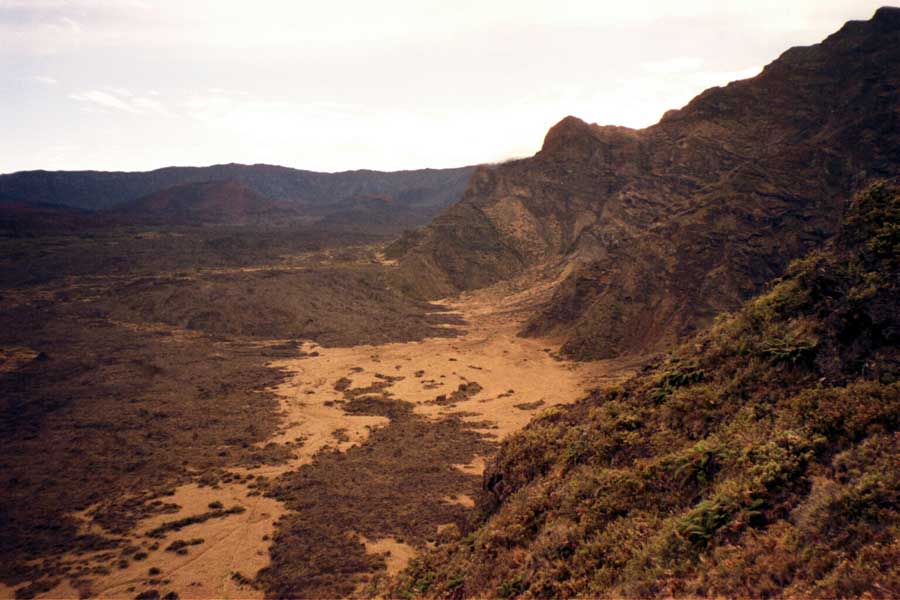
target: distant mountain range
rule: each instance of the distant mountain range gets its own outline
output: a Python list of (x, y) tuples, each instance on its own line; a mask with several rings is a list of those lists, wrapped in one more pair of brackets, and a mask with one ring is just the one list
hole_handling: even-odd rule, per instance
[(790, 49), (753, 78), (706, 90), (682, 109), (668, 112), (658, 124), (644, 129), (591, 125), (570, 116), (549, 130), (542, 148), (534, 157), (478, 168), (462, 200), (439, 215), (432, 224), (401, 239), (388, 250), (400, 262), (407, 290), (428, 298), (484, 286), (542, 266), (548, 279), (563, 277), (552, 298), (524, 329), (526, 334), (548, 334), (564, 338), (563, 352), (579, 358), (599, 358), (666, 348), (725, 310), (733, 310), (784, 271), (786, 264), (837, 233), (847, 198), (872, 179), (900, 175), (900, 8), (882, 8), (869, 21), (851, 21), (820, 44)]
[[(228, 223), (230, 214), (240, 223), (267, 215), (316, 221), (326, 219), (334, 226), (374, 225), (388, 230), (422, 225), (460, 197), (475, 167), (387, 172), (364, 170), (335, 173), (321, 173), (269, 165), (226, 164), (207, 167), (170, 167), (147, 172), (53, 171), (29, 171), (0, 175), (0, 202), (5, 206), (42, 206), (47, 213), (55, 206), (101, 212), (117, 219), (139, 216), (161, 222), (188, 223), (193, 216)], [(200, 198), (202, 194), (205, 208), (198, 212), (187, 209), (188, 204)], [(10, 217), (11, 211), (2, 210), (3, 217)], [(213, 218), (214, 211), (221, 216)]]

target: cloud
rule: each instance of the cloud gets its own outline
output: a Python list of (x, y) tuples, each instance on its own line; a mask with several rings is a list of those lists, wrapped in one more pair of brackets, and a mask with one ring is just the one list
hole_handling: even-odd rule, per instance
[(97, 11), (115, 9), (125, 7), (144, 8), (151, 8), (145, 0), (0, 0), (0, 9), (9, 10), (26, 10), (35, 13), (64, 10), (93, 10)]
[(641, 66), (645, 71), (656, 74), (675, 74), (696, 71), (702, 67), (703, 63), (701, 59), (693, 57), (674, 57), (668, 59), (643, 63)]
[(83, 31), (81, 24), (77, 21), (69, 17), (63, 17), (59, 19), (59, 27), (72, 33), (79, 34)]
[(109, 86), (105, 86), (104, 89), (108, 92), (116, 95), (121, 97), (128, 98), (135, 97), (132, 91), (126, 88), (120, 87)]
[(141, 97), (137, 97), (132, 100), (132, 106), (140, 112), (149, 113), (153, 113), (165, 116), (171, 116), (170, 111), (166, 108), (164, 104), (157, 100), (151, 98)]
[(92, 90), (69, 94), (71, 99), (97, 107), (135, 114), (154, 114), (166, 116), (171, 116), (170, 112), (161, 101), (152, 98), (135, 96), (129, 89), (108, 87), (104, 90)]
[(70, 94), (70, 98), (80, 102), (91, 103), (106, 108), (135, 113), (140, 112), (126, 102), (116, 96), (103, 91), (94, 90), (83, 92)]
[(750, 78), (759, 74), (763, 68), (759, 66), (740, 69), (723, 71), (707, 70), (700, 70), (685, 74), (684, 78), (687, 90), (696, 90), (696, 92), (691, 92), (692, 96), (701, 91), (711, 87), (720, 86), (724, 86), (732, 82)]
[[(0, 101), (0, 130), (11, 132), (0, 141), (1, 162), (23, 168), (40, 168), (42, 148), (60, 140), (82, 145), (85, 130), (104, 142), (90, 153), (72, 153), (73, 164), (126, 168), (151, 167), (166, 163), (256, 162), (261, 161), (329, 170), (361, 167), (400, 168), (461, 164), (529, 154), (538, 148), (547, 128), (568, 113), (602, 123), (642, 127), (655, 123), (666, 110), (682, 106), (705, 88), (752, 76), (760, 69), (745, 67), (770, 61), (788, 45), (818, 42), (848, 18), (868, 18), (882, 0), (743, 0), (725, 3), (720, 0), (631, 0), (622, 4), (589, 0), (457, 0), (409, 0), (325, 2), (213, 0), (0, 0), (0, 68), (22, 85)], [(114, 145), (140, 145), (141, 151), (113, 152)], [(23, 138), (43, 140), (27, 151), (20, 147)]]
[(58, 17), (35, 19), (29, 19), (24, 17), (20, 20), (15, 19), (15, 15), (6, 14), (0, 7), (0, 37), (4, 43), (4, 52), (9, 52), (14, 55), (21, 53), (47, 56), (79, 47), (88, 37), (80, 22), (68, 17)]
[(41, 75), (32, 75), (29, 79), (34, 82), (49, 86), (53, 86), (58, 84), (58, 80), (52, 77)]
[(728, 82), (737, 81), (754, 77), (760, 74), (763, 68), (762, 66), (755, 66), (738, 70), (716, 73), (715, 74), (721, 81)]

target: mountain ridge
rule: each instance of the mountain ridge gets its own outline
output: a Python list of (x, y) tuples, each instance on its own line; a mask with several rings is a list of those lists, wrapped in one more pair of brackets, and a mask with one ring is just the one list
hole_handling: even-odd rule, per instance
[[(206, 167), (168, 167), (147, 172), (63, 171), (26, 171), (0, 176), (0, 200), (10, 205), (18, 203), (48, 207), (43, 217), (25, 218), (21, 212), (0, 208), (0, 220), (7, 230), (22, 232), (77, 227), (105, 227), (116, 224), (129, 224), (128, 217), (141, 216), (145, 222), (149, 214), (140, 215), (126, 209), (140, 199), (156, 194), (178, 194), (179, 186), (196, 186), (212, 182), (233, 181), (257, 196), (257, 204), (269, 206), (267, 222), (274, 222), (279, 215), (286, 221), (320, 222), (325, 227), (392, 235), (425, 224), (442, 209), (456, 201), (462, 192), (474, 167), (447, 169), (427, 169), (391, 172), (360, 170), (335, 173), (320, 173), (270, 165), (245, 165), (231, 163)], [(94, 214), (74, 223), (64, 209), (92, 210)], [(185, 213), (168, 224), (198, 225)], [(209, 213), (203, 217), (208, 224), (228, 222)], [(379, 206), (364, 203), (365, 198), (381, 198), (386, 201)], [(161, 212), (155, 216), (157, 223), (166, 224)], [(51, 206), (62, 207), (56, 220)]]
[(444, 207), (457, 198), (474, 167), (468, 166), (446, 169), (423, 169), (388, 172), (369, 170), (359, 170), (325, 173), (264, 164), (244, 165), (235, 162), (204, 167), (166, 167), (149, 171), (24, 171), (0, 175), (0, 198), (35, 203), (43, 202), (93, 210), (108, 209), (175, 185), (227, 180), (239, 181), (258, 194), (271, 200), (292, 202), (309, 211), (325, 211), (349, 198), (362, 195), (384, 195), (404, 198), (404, 204), (434, 209)]
[(681, 109), (669, 111), (659, 123), (641, 130), (589, 124), (569, 116), (550, 129), (539, 152), (532, 157), (477, 169), (460, 202), (446, 209), (428, 226), (401, 239), (388, 250), (398, 261), (407, 291), (432, 298), (492, 284), (541, 264), (566, 277), (554, 296), (524, 328), (525, 335), (550, 335), (564, 340), (563, 353), (575, 358), (603, 358), (662, 349), (691, 333), (721, 311), (733, 309), (781, 273), (789, 261), (822, 244), (838, 230), (844, 198), (874, 178), (895, 176), (900, 168), (900, 9), (879, 9), (871, 20), (849, 23), (817, 45), (788, 49), (755, 77), (706, 90)]

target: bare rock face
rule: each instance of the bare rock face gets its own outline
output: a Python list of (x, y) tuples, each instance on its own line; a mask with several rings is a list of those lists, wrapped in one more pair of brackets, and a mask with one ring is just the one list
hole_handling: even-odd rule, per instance
[(548, 304), (527, 324), (526, 334), (564, 334), (566, 353), (579, 358), (607, 357), (662, 348), (696, 329), (721, 311), (732, 309), (782, 272), (787, 263), (837, 233), (845, 199), (873, 178), (894, 176), (900, 172), (900, 9), (882, 8), (867, 22), (851, 22), (818, 45), (790, 49), (753, 78), (706, 90), (681, 110), (669, 111), (658, 124), (641, 130), (592, 125), (568, 116), (548, 131), (542, 150), (533, 157), (477, 169), (462, 200), (442, 213), (431, 225), (399, 241), (392, 250), (425, 296), (481, 287), (518, 274), (531, 265), (558, 259), (572, 270)]

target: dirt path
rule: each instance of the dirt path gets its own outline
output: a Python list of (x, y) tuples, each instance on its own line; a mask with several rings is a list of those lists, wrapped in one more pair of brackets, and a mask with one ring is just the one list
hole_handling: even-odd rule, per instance
[[(628, 360), (576, 363), (559, 360), (552, 352), (557, 346), (550, 341), (516, 337), (526, 309), (534, 306), (550, 288), (518, 291), (510, 287), (496, 287), (442, 303), (467, 321), (457, 338), (433, 338), (417, 342), (329, 349), (306, 343), (299, 358), (275, 362), (271, 366), (289, 371), (290, 378), (275, 390), (281, 401), (282, 427), (266, 444), (286, 446), (294, 457), (284, 464), (253, 466), (232, 471), (234, 476), (209, 488), (192, 484), (178, 488), (168, 501), (180, 506), (176, 513), (159, 515), (141, 521), (127, 542), (138, 550), (120, 565), (103, 574), (102, 565), (109, 565), (110, 555), (72, 557), (93, 571), (82, 586), (101, 598), (131, 598), (153, 589), (162, 597), (173, 591), (183, 598), (261, 598), (263, 593), (251, 583), (259, 570), (267, 565), (276, 522), (287, 510), (281, 502), (259, 495), (254, 486), (312, 462), (317, 453), (331, 449), (345, 451), (364, 442), (374, 430), (388, 424), (388, 417), (347, 413), (342, 407), (342, 390), (382, 385), (396, 399), (411, 403), (415, 413), (434, 420), (455, 413), (498, 441), (524, 426), (538, 411), (577, 400), (587, 389), (622, 379), (637, 362)], [(389, 572), (397, 572), (415, 553), (414, 548), (393, 538), (371, 539), (359, 537), (369, 553), (385, 555)], [(178, 528), (160, 538), (149, 535), (156, 527), (213, 512), (214, 516)], [(40, 598), (70, 597), (79, 586), (67, 581)], [(467, 474), (481, 474), (485, 458), (479, 455), (469, 464), (456, 467)], [(474, 499), (462, 493), (449, 495), (446, 501), (470, 508)], [(170, 549), (177, 539), (189, 544), (179, 553)], [(12, 589), (0, 589), (1, 597), (11, 597)]]

